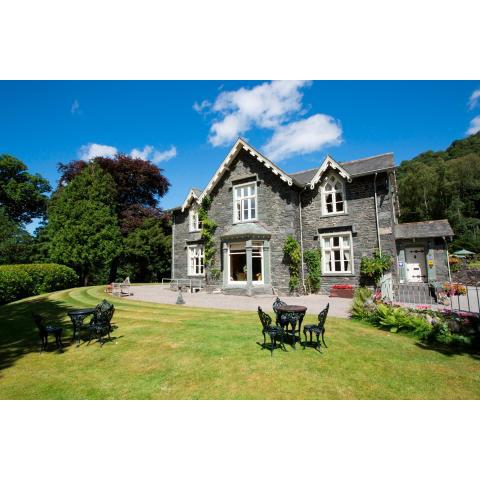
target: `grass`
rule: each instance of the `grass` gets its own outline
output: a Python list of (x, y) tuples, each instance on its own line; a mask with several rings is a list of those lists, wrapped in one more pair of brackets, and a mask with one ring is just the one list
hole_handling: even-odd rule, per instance
[[(388, 333), (360, 323), (344, 319), (328, 318), (326, 340), (329, 347), (320, 354), (311, 348), (294, 350), (287, 344), (287, 352), (275, 351), (273, 357), (256, 343), (263, 341), (257, 312), (230, 311), (163, 305), (124, 299), (113, 299), (116, 309), (113, 321), (119, 327), (112, 334), (117, 338), (101, 347), (98, 343), (70, 345), (71, 327), (65, 313), (66, 309), (93, 306), (105, 297), (102, 287), (85, 287), (58, 292), (31, 298), (0, 307), (0, 398), (5, 399), (476, 399), (480, 398), (480, 360), (472, 355), (438, 351), (421, 347), (410, 337)], [(29, 315), (33, 309), (64, 325), (65, 348), (62, 353), (52, 350), (40, 353), (37, 333)], [(315, 320), (311, 315), (306, 322)]]

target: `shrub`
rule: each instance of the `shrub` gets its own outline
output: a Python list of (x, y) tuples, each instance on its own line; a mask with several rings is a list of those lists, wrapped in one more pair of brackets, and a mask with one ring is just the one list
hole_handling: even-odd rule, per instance
[(392, 257), (388, 255), (384, 254), (381, 255), (377, 252), (375, 252), (373, 257), (362, 257), (361, 261), (360, 270), (361, 274), (374, 282), (376, 286), (384, 273), (388, 271), (391, 267), (392, 261)]
[(72, 269), (64, 265), (52, 264), (20, 264), (16, 265), (4, 265), (0, 266), (0, 304), (8, 303), (22, 298), (30, 296), (68, 288), (75, 286), (78, 281), (78, 277)]

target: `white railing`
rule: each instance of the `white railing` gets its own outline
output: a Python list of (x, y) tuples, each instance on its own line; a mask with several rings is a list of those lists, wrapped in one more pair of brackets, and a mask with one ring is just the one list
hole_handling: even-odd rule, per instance
[(480, 313), (480, 285), (472, 286), (466, 286), (466, 293), (462, 295), (453, 294), (442, 299), (438, 298), (438, 292), (430, 284), (424, 283), (396, 283), (391, 277), (384, 275), (380, 282), (381, 293), (383, 300), (408, 305), (426, 305), (446, 308), (477, 313)]
[(178, 290), (179, 287), (185, 287), (190, 290), (190, 292), (198, 291), (203, 289), (202, 279), (182, 279), (162, 278), (161, 282), (162, 286), (168, 285), (172, 289), (172, 285)]

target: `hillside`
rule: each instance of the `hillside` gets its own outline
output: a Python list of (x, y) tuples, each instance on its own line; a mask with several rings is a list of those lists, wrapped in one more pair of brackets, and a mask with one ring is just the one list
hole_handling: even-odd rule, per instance
[(480, 132), (463, 139), (454, 141), (448, 148), (442, 151), (429, 151), (422, 153), (410, 160), (403, 161), (397, 171), (401, 212), (401, 222), (448, 218), (456, 234), (452, 249), (465, 248), (480, 253)]

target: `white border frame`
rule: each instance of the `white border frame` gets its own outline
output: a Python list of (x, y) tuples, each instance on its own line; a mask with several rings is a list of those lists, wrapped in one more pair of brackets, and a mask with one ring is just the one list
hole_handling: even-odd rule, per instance
[[(348, 214), (348, 209), (346, 197), (346, 187), (345, 182), (340, 175), (339, 175), (334, 171), (328, 173), (322, 181), (320, 187), (321, 204), (322, 216), (331, 216), (344, 215)], [(331, 175), (335, 176), (337, 180), (341, 182), (342, 186), (343, 201), (344, 205), (344, 210), (341, 212), (327, 212), (326, 205), (324, 197), (325, 197), (325, 189), (324, 191), (325, 184), (330, 176)]]
[[(338, 232), (324, 233), (319, 235), (321, 253), (322, 255), (322, 276), (351, 276), (355, 274), (354, 262), (354, 258), (353, 237), (351, 231), (341, 231), (343, 232)], [(325, 258), (324, 239), (327, 237), (340, 236), (344, 236), (348, 235), (350, 239), (350, 252), (351, 258), (350, 260), (351, 268), (350, 272), (326, 272), (325, 265)]]
[[(187, 247), (187, 276), (192, 277), (205, 277), (205, 258), (204, 245), (202, 244), (188, 244)], [(190, 267), (191, 269), (190, 260), (190, 249), (193, 248), (198, 248), (201, 247), (203, 252), (203, 268), (204, 272), (202, 274), (192, 273), (191, 274)]]
[[(254, 222), (258, 221), (259, 216), (258, 213), (258, 189), (257, 180), (252, 180), (254, 181), (249, 181), (242, 183), (232, 185), (233, 210), (233, 224), (247, 223)], [(256, 214), (255, 218), (244, 220), (236, 220), (236, 203), (235, 192), (237, 188), (241, 188), (245, 186), (252, 185), (252, 183), (255, 187), (255, 201), (256, 205), (255, 210)], [(231, 242), (234, 243), (236, 242)]]

